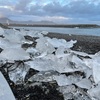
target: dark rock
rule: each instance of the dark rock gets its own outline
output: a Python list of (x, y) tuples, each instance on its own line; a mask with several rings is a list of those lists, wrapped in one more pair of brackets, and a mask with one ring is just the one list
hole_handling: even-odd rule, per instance
[(29, 100), (64, 100), (62, 93), (60, 93), (57, 89), (57, 84), (51, 83), (42, 83), (40, 86), (36, 85), (37, 86), (32, 86), (27, 89), (27, 94), (28, 92), (27, 96), (29, 93)]
[(32, 37), (28, 35), (24, 36), (24, 38), (26, 38), (24, 39), (35, 42), (36, 39), (39, 39), (36, 37)]
[(1, 27), (5, 29), (11, 29), (6, 25), (4, 25), (0, 23), (0, 27)]
[(26, 49), (30, 47), (35, 47), (36, 46), (36, 42), (35, 42), (31, 44), (26, 43), (22, 44), (22, 46), (21, 47)]
[(30, 68), (25, 77), (25, 81), (26, 83), (28, 79), (32, 76), (38, 73), (40, 71), (38, 71), (34, 69)]

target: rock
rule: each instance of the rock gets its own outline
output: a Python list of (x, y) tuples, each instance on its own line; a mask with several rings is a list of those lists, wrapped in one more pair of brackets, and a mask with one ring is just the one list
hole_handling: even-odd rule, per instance
[(57, 89), (57, 84), (53, 83), (47, 83), (45, 82), (40, 85), (31, 86), (28, 88), (27, 89), (27, 93), (29, 100), (34, 100), (32, 99), (37, 100), (64, 100), (62, 93), (60, 93)]

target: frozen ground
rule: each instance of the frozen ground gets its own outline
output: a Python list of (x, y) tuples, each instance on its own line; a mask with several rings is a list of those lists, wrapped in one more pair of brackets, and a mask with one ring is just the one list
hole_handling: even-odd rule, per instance
[(100, 52), (98, 52), (94, 54), (89, 54), (84, 52), (78, 51), (76, 51), (72, 49), (78, 41), (74, 39), (74, 40), (67, 41), (64, 39), (50, 38), (50, 35), (48, 38), (48, 32), (44, 31), (38, 31), (19, 29), (21, 30), (11, 29), (4, 29), (0, 28), (0, 59), (0, 100), (12, 100), (24, 100), (100, 100), (100, 73)]

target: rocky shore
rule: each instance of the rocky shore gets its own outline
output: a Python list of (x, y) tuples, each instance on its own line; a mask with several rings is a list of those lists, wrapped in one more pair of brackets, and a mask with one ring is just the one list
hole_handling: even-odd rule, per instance
[(100, 37), (99, 36), (95, 36), (81, 35), (66, 34), (52, 33), (47, 34), (48, 37), (53, 38), (64, 39), (68, 41), (70, 41), (72, 39), (73, 40), (77, 40), (77, 43), (71, 48), (74, 50), (85, 52), (90, 54), (94, 54), (98, 52), (99, 50), (100, 52)]
[[(100, 57), (100, 45), (100, 37), (87, 36), (73, 35), (70, 34), (68, 35), (53, 33), (49, 33), (45, 31), (38, 31), (21, 29), (15, 30), (17, 29), (6, 29), (0, 28), (0, 49), (1, 47), (0, 54), (0, 90), (1, 88), (0, 92), (3, 94), (0, 94), (0, 100), (5, 100), (6, 98), (10, 98), (7, 100), (100, 100), (100, 95), (99, 97), (100, 91), (100, 63), (99, 65)], [(6, 86), (6, 91), (5, 89)]]

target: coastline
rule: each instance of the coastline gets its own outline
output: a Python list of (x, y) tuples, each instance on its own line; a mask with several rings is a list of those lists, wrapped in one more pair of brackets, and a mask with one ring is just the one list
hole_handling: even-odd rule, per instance
[(72, 39), (73, 40), (77, 40), (77, 42), (72, 49), (78, 51), (80, 51), (85, 52), (90, 54), (94, 54), (100, 51), (100, 36), (95, 36), (83, 35), (79, 35), (67, 34), (53, 33), (49, 32), (47, 35), (48, 37), (53, 38), (64, 39), (68, 41), (70, 41)]

